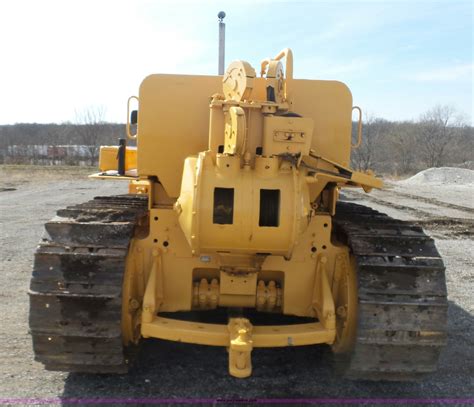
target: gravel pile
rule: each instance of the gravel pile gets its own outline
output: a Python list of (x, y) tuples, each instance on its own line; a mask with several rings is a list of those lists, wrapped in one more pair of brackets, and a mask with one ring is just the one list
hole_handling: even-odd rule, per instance
[(429, 184), (433, 185), (440, 184), (442, 185), (451, 184), (463, 185), (474, 184), (474, 171), (469, 169), (449, 167), (442, 167), (438, 168), (431, 168), (424, 170), (409, 178), (400, 182), (400, 183), (410, 185), (420, 185)]

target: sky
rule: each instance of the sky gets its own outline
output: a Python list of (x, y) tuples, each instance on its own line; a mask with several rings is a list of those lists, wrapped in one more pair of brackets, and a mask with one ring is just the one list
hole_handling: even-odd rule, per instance
[(382, 1), (265, 1), (251, 0), (228, 1), (64, 0), (0, 0), (0, 124), (27, 122), (50, 123), (75, 122), (82, 111), (99, 106), (104, 109), (106, 121), (122, 122), (126, 121), (126, 102), (129, 96), (137, 94), (141, 80), (151, 73), (169, 73), (213, 75), (217, 73), (218, 26), (217, 13), (223, 9), (226, 13), (226, 65), (236, 59), (246, 60), (257, 68), (261, 59), (273, 56), (287, 46), (294, 52), (294, 77), (308, 79), (335, 79), (346, 83), (352, 91), (354, 104), (361, 106), (369, 115), (390, 120), (416, 120), (423, 113), (437, 104), (449, 104), (461, 112), (468, 123), (473, 121), (473, 2), (452, 0), (439, 1), (417, 0)]

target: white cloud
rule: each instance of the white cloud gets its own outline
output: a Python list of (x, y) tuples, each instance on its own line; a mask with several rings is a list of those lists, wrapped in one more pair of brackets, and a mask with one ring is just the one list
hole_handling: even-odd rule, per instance
[(457, 81), (467, 79), (472, 81), (473, 75), (474, 63), (465, 63), (463, 64), (457, 64), (452, 66), (432, 69), (420, 72), (409, 76), (409, 79), (420, 81)]

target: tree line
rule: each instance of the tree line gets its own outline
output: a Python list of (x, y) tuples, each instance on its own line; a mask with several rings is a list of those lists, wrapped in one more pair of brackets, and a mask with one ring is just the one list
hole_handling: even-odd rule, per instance
[[(452, 106), (437, 105), (420, 116), (419, 120), (398, 122), (386, 120), (369, 114), (364, 119), (362, 142), (359, 148), (353, 150), (351, 159), (353, 168), (364, 171), (371, 169), (377, 173), (402, 175), (414, 173), (426, 168), (445, 166), (460, 166), (474, 169), (474, 128), (468, 124)], [(7, 155), (12, 150), (11, 146), (26, 146), (38, 145), (61, 146), (74, 145), (83, 146), (81, 151), (86, 150), (89, 163), (94, 166), (97, 162), (100, 145), (116, 145), (119, 138), (124, 137), (124, 124), (103, 122), (103, 111), (96, 109), (80, 113), (75, 123), (53, 124), (30, 124), (0, 125), (0, 162), (17, 162)], [(353, 139), (357, 136), (357, 123), (353, 123)], [(41, 163), (40, 156), (36, 162), (34, 157), (28, 162)]]
[[(45, 157), (40, 153), (43, 149), (39, 148), (33, 149), (29, 147), (34, 146), (82, 146), (81, 151), (85, 150), (89, 164), (94, 166), (97, 162), (99, 153), (100, 145), (114, 145), (118, 144), (118, 138), (123, 137), (124, 131), (124, 124), (105, 123), (90, 125), (65, 123), (63, 124), (51, 124), (21, 123), (12, 125), (0, 125), (0, 163), (24, 163), (41, 164)], [(75, 164), (74, 157), (65, 164)]]
[[(414, 121), (393, 122), (367, 114), (364, 121), (362, 142), (359, 148), (353, 150), (351, 159), (354, 168), (365, 171), (371, 169), (384, 174), (402, 175), (415, 173), (426, 168), (448, 166), (464, 167), (474, 169), (474, 130), (456, 109), (448, 105), (437, 105), (422, 114), (418, 120)], [(356, 132), (356, 124), (353, 124), (353, 136)]]
[[(124, 124), (105, 122), (105, 108), (101, 106), (92, 106), (76, 112), (74, 122), (69, 122), (58, 124), (21, 123), (12, 125), (0, 125), (0, 163), (21, 163), (44, 164), (46, 160), (44, 150), (53, 164), (57, 162), (74, 165), (83, 162), (85, 158), (89, 165), (96, 165), (98, 161), (100, 145), (118, 145), (118, 139), (124, 137)], [(62, 158), (60, 152), (69, 152), (69, 154)], [(67, 148), (67, 146), (75, 146), (76, 148)], [(57, 146), (62, 148), (54, 148)]]

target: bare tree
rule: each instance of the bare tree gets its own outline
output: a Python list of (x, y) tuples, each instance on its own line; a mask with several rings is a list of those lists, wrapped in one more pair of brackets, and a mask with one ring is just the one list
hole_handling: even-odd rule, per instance
[(394, 125), (388, 136), (388, 142), (382, 147), (390, 152), (390, 156), (386, 158), (394, 164), (393, 167), (397, 174), (408, 174), (413, 172), (417, 165), (417, 153), (416, 126), (411, 122), (402, 122)]
[(80, 141), (86, 147), (89, 154), (90, 162), (91, 165), (95, 165), (99, 156), (100, 140), (105, 128), (105, 108), (102, 106), (91, 106), (80, 111), (76, 111), (76, 131)]
[(363, 127), (362, 142), (360, 146), (352, 151), (352, 161), (356, 168), (360, 170), (366, 171), (370, 169), (373, 169), (378, 157), (380, 151), (381, 135), (386, 129), (388, 123), (385, 119), (376, 118), (372, 115), (366, 114)]
[(464, 165), (473, 166), (474, 164), (474, 128), (470, 126), (464, 125), (462, 127), (458, 127), (456, 132), (455, 139), (452, 144), (452, 148), (450, 148), (450, 162)]
[(437, 105), (421, 116), (419, 123), (420, 124), (419, 147), (423, 155), (424, 160), (429, 167), (438, 167), (444, 165), (448, 148), (453, 140), (455, 133), (455, 126), (460, 125), (459, 120), (457, 120), (456, 111), (451, 105)]

